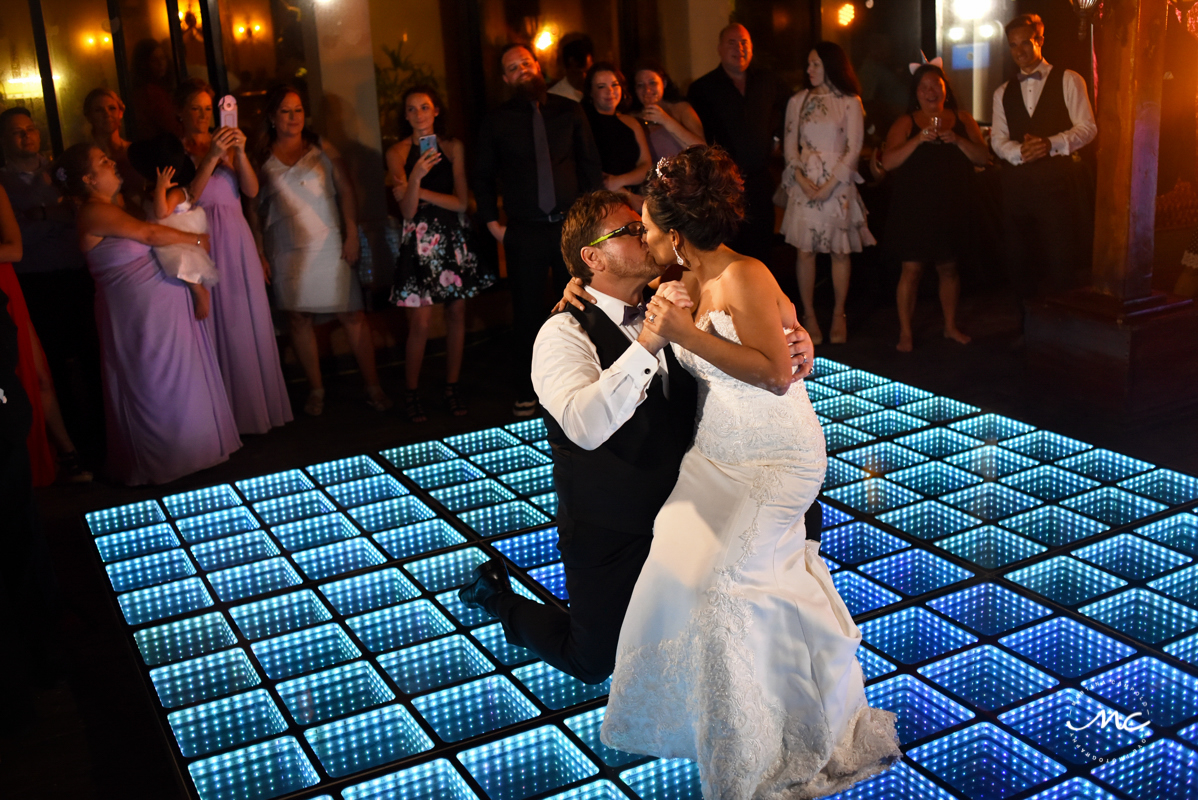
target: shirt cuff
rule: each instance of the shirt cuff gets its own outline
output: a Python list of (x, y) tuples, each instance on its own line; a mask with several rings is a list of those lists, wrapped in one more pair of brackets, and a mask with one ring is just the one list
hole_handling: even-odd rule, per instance
[(1067, 156), (1071, 154), (1067, 138), (1062, 134), (1056, 134), (1049, 137), (1050, 147), (1050, 156)]
[(650, 353), (638, 342), (632, 342), (627, 350), (614, 362), (612, 366), (630, 376), (643, 390), (651, 382), (659, 367), (659, 363), (656, 356)]

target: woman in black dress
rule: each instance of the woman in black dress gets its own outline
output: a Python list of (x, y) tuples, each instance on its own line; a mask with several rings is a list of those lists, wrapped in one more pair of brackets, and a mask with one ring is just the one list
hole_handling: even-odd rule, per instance
[[(467, 184), (463, 142), (436, 134), (441, 105), (436, 91), (430, 87), (412, 87), (403, 97), (405, 137), (389, 149), (386, 155), (389, 177), (404, 222), (391, 302), (406, 309), (409, 329), (406, 347), (405, 372), (406, 384), (405, 411), (412, 422), (423, 422), (427, 419), (418, 395), (418, 385), (433, 303), (444, 303), (447, 332), (447, 373), (444, 396), (448, 408), (456, 417), (468, 413), (458, 390), (465, 335), (464, 301), (494, 283), (494, 276), (482, 271), (472, 245), (467, 217)], [(421, 138), (436, 136), (436, 145), (421, 152)]]
[(907, 114), (895, 121), (889, 132), (881, 159), (883, 169), (893, 173), (892, 197), (883, 244), (889, 254), (903, 263), (897, 293), (900, 334), (897, 350), (908, 353), (913, 347), (911, 323), (923, 264), (934, 264), (939, 275), (939, 293), (944, 319), (944, 336), (965, 345), (971, 338), (957, 328), (955, 316), (960, 287), (957, 263), (964, 252), (968, 235), (971, 185), (974, 165), (988, 164), (989, 152), (975, 120), (959, 107), (941, 67), (926, 63), (913, 71)]
[(627, 98), (625, 78), (615, 66), (607, 62), (593, 64), (586, 77), (583, 103), (600, 156), (604, 180), (604, 188), (614, 191), (627, 191), (639, 197), (639, 187), (644, 182), (651, 165), (648, 141), (641, 124), (637, 119), (621, 112)]

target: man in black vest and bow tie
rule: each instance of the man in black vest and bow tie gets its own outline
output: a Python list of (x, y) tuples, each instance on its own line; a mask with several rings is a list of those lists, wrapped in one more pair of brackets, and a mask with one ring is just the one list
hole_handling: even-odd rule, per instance
[[(697, 388), (694, 378), (679, 365), (666, 341), (642, 328), (647, 284), (662, 273), (642, 243), (643, 223), (620, 194), (603, 190), (584, 195), (571, 208), (563, 226), (561, 250), (570, 273), (588, 286), (591, 301), (550, 317), (541, 328), (533, 350), (532, 381), (543, 409), (553, 451), (559, 540), (570, 603), (569, 611), (528, 600), (512, 591), (505, 566), (498, 558), (476, 568), (476, 580), (458, 593), (463, 602), (501, 618), (508, 642), (529, 648), (549, 664), (588, 683), (602, 683), (613, 671), (620, 628), (634, 587), (650, 548), (655, 517), (672, 491), (695, 428)], [(802, 329), (788, 337), (796, 365), (808, 364), (814, 350)], [(692, 303), (678, 284), (671, 284), (666, 297), (684, 308)]]
[(1091, 174), (1077, 153), (1095, 138), (1097, 130), (1084, 79), (1074, 71), (1054, 67), (1043, 59), (1044, 25), (1038, 14), (1023, 14), (1010, 21), (1005, 28), (1011, 54), (1020, 71), (1016, 79), (1002, 84), (993, 95), (992, 149), (1006, 163), (1001, 175), (1004, 233), (1009, 275), (1017, 292), (1025, 298), (1075, 289), (1085, 281), (1093, 239), (1093, 194)]

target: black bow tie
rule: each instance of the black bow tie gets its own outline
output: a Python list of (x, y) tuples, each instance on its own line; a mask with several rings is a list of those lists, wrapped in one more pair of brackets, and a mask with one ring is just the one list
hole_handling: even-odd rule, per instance
[(645, 306), (643, 303), (636, 306), (625, 306), (623, 320), (621, 326), (628, 326), (641, 321), (645, 314)]
[(1029, 80), (1043, 80), (1043, 74), (1037, 71), (1030, 73), (1020, 73), (1018, 77), (1019, 82), (1023, 83)]

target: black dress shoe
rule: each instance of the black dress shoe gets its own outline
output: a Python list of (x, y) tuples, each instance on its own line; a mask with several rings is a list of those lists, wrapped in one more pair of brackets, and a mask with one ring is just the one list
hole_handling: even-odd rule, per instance
[(490, 601), (504, 593), (512, 593), (508, 571), (502, 559), (492, 559), (474, 568), (474, 581), (459, 590), (458, 597), (467, 607), (482, 609), (494, 615), (494, 611), (489, 607)]

